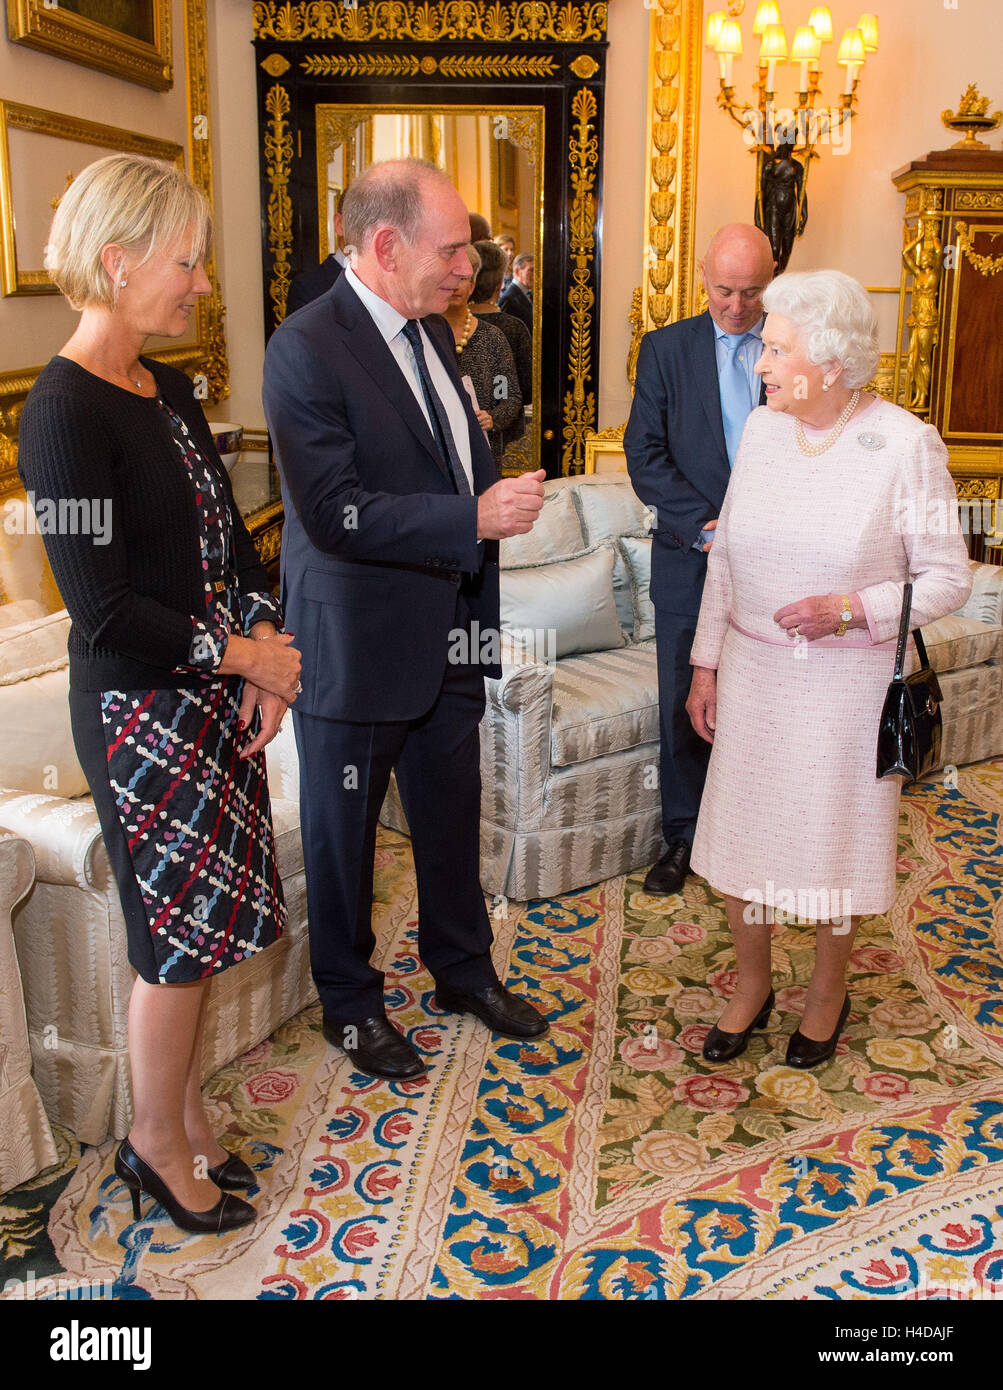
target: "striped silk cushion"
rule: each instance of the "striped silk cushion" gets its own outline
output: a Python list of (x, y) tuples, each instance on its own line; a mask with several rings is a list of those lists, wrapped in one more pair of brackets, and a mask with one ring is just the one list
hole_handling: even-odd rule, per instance
[(999, 627), (991, 626), (976, 619), (952, 614), (925, 625), (921, 630), (931, 666), (938, 673), (962, 670), (1001, 656), (1003, 633)]
[(647, 743), (657, 743), (659, 736), (658, 683), (654, 641), (615, 650), (573, 656), (559, 662), (555, 668), (551, 730), (551, 765), (557, 767), (580, 763)]

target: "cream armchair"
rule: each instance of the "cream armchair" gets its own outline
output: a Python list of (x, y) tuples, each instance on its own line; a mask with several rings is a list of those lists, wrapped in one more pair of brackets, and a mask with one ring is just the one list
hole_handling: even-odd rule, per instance
[[(132, 1111), (127, 1051), (127, 1012), (134, 974), (127, 960), (125, 926), (98, 819), (72, 747), (67, 700), (66, 639), (69, 622), (65, 612), (12, 623), (10, 613), (0, 607), (0, 822), (29, 842), (35, 852), (36, 882), (14, 916), (14, 927), (35, 1077), (48, 1117), (90, 1145), (127, 1134)], [(277, 855), (289, 917), (288, 933), (272, 947), (212, 981), (202, 1073), (204, 1079), (266, 1037), (317, 997), (310, 973), (294, 740), (290, 722), (266, 751)]]
[(11, 920), (12, 911), (30, 890), (34, 879), (34, 857), (29, 843), (0, 828), (0, 1195), (31, 1179), (40, 1171), (57, 1163), (57, 1153), (51, 1129), (31, 1072), (31, 1055), (23, 994)]

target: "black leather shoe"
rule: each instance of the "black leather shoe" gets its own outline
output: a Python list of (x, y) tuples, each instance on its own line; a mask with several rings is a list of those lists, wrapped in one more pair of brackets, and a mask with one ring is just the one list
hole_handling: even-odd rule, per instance
[(766, 1028), (775, 1002), (775, 994), (772, 988), (762, 1008), (746, 1029), (737, 1033), (730, 1033), (713, 1026), (704, 1041), (702, 1052), (704, 1059), (711, 1062), (722, 1062), (730, 1060), (745, 1051), (752, 1030)]
[(816, 1040), (808, 1038), (797, 1029), (790, 1037), (786, 1054), (786, 1065), (802, 1069), (813, 1067), (832, 1057), (850, 1009), (850, 1001), (847, 993), (835, 1030), (827, 1040)]
[(131, 1193), (134, 1220), (139, 1221), (141, 1216), (140, 1195), (145, 1192), (159, 1202), (176, 1226), (185, 1231), (195, 1233), (222, 1233), (248, 1224), (255, 1219), (256, 1211), (251, 1205), (230, 1193), (224, 1193), (213, 1208), (203, 1211), (193, 1211), (184, 1207), (179, 1203), (158, 1173), (135, 1151), (127, 1137), (116, 1152), (114, 1163), (115, 1172)]
[(678, 893), (682, 887), (690, 866), (691, 845), (684, 841), (673, 841), (659, 860), (651, 868), (644, 879), (643, 891), (654, 895)]
[(480, 991), (469, 993), (454, 990), (437, 984), (435, 988), (436, 1007), (449, 1012), (472, 1013), (494, 1031), (504, 1036), (517, 1039), (530, 1039), (539, 1037), (547, 1032), (549, 1025), (534, 1006), (497, 984)]
[(343, 1023), (324, 1018), (322, 1024), (323, 1035), (328, 1042), (342, 1049), (360, 1071), (380, 1079), (397, 1080), (413, 1079), (426, 1073), (426, 1065), (416, 1050), (391, 1024), (385, 1015), (377, 1015), (358, 1022)]
[(239, 1156), (231, 1154), (219, 1164), (208, 1169), (207, 1175), (221, 1191), (234, 1191), (256, 1185), (258, 1179), (255, 1173)]

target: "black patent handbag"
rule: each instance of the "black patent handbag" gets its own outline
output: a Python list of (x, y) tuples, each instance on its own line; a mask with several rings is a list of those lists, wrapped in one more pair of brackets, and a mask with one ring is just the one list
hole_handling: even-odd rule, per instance
[(876, 777), (903, 776), (907, 783), (916, 780), (940, 765), (942, 738), (942, 720), (940, 706), (943, 696), (936, 673), (930, 667), (924, 641), (918, 628), (913, 633), (921, 667), (907, 677), (903, 674), (911, 611), (912, 583), (905, 583), (893, 678), (888, 688), (881, 715), (878, 735)]

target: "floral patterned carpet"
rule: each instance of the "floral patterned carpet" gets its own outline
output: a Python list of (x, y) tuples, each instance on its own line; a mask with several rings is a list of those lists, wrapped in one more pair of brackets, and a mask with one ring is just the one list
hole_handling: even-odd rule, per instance
[(734, 986), (734, 961), (720, 903), (702, 881), (691, 878), (678, 898), (647, 898), (636, 874), (551, 901), (501, 905), (495, 915), (497, 965), (551, 1017), (551, 1033), (533, 1045), (495, 1039), (474, 1020), (436, 1012), (430, 979), (415, 954), (415, 889), (408, 841), (384, 831), (377, 863), (379, 937), (393, 1019), (430, 1061), (427, 1079), (400, 1084), (369, 1081), (322, 1040), (318, 1007), (307, 1011), (213, 1078), (208, 1089), (219, 1130), (258, 1170), (257, 1223), (226, 1238), (182, 1236), (148, 1200), (139, 1223), (111, 1166), (113, 1144), (83, 1151), (64, 1139), (62, 1165), (0, 1200), (0, 1281), (30, 1278), (29, 1297), (56, 1297), (69, 1281), (122, 1299), (878, 1299), (1003, 1297), (1003, 931), (1001, 925), (1003, 761), (962, 769), (955, 786), (925, 783), (902, 800), (898, 900), (888, 917), (865, 920), (851, 959), (851, 1013), (833, 1060), (808, 1074), (784, 1066), (785, 1039), (797, 1024), (812, 960), (812, 932), (801, 925), (772, 928), (777, 1009), (743, 1056), (719, 1068), (702, 1062), (701, 1042)]

